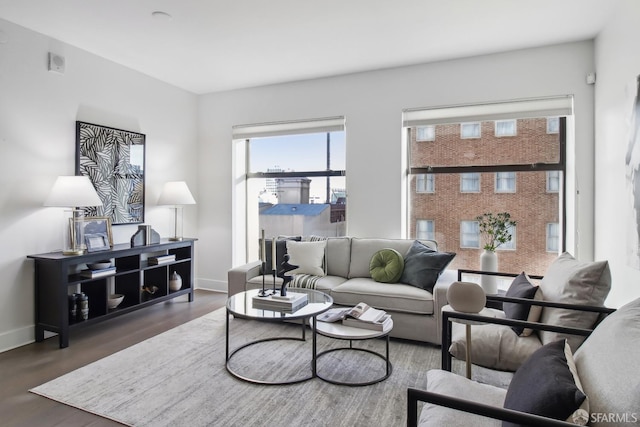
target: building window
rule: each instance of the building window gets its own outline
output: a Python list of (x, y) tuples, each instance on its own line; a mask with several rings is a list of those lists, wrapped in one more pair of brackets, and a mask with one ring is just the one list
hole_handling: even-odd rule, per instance
[(481, 138), (481, 122), (471, 122), (469, 123), (460, 123), (460, 130), (461, 138), (464, 139)]
[(546, 171), (546, 191), (549, 193), (558, 193), (560, 189), (560, 171)]
[(479, 223), (476, 221), (461, 221), (460, 226), (460, 248), (480, 248), (480, 238)]
[(559, 117), (548, 117), (547, 120), (547, 133), (550, 134), (555, 134), (559, 133)]
[(460, 192), (465, 193), (476, 193), (480, 192), (480, 173), (461, 173), (460, 176)]
[(509, 241), (502, 244), (495, 249), (498, 250), (516, 250), (516, 228), (518, 227), (512, 226), (508, 228), (511, 235), (511, 239)]
[(429, 240), (435, 240), (434, 221), (430, 220), (421, 219), (416, 221), (416, 239)]
[(546, 251), (548, 252), (559, 253), (559, 232), (560, 228), (558, 223), (547, 223), (546, 226)]
[(495, 172), (495, 193), (516, 193), (516, 172)]
[(434, 141), (435, 139), (435, 126), (418, 126), (416, 129), (416, 141)]
[(495, 137), (513, 136), (517, 136), (517, 129), (516, 120), (495, 120)]
[(416, 177), (416, 193), (435, 193), (435, 178), (433, 174), (417, 174)]

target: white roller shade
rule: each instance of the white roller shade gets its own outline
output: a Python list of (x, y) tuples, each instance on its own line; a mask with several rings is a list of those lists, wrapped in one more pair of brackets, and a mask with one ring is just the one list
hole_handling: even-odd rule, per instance
[(406, 127), (454, 123), (526, 118), (565, 116), (573, 115), (573, 98), (570, 94), (564, 96), (516, 100), (504, 102), (425, 108), (407, 109), (403, 111), (403, 126)]
[(252, 138), (285, 135), (342, 131), (345, 129), (345, 118), (341, 116), (339, 117), (332, 117), (308, 120), (277, 122), (233, 126), (232, 131), (233, 139), (248, 139)]

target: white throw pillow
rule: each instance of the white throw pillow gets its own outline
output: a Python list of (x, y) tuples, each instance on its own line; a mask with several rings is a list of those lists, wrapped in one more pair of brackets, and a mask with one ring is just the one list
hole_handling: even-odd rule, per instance
[(289, 264), (300, 266), (299, 267), (289, 272), (288, 275), (301, 274), (307, 274), (317, 276), (325, 276), (325, 272), (323, 268), (323, 263), (325, 251), (326, 241), (305, 242), (287, 241), (287, 253), (290, 255)]

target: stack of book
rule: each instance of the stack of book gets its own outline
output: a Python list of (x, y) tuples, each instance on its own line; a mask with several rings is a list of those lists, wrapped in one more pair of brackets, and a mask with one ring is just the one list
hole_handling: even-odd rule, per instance
[(111, 266), (103, 269), (85, 269), (80, 272), (80, 276), (87, 278), (97, 278), (112, 275), (116, 273), (116, 266)]
[(292, 313), (296, 311), (308, 304), (308, 296), (304, 293), (300, 293), (288, 292), (286, 296), (275, 295), (271, 295), (263, 297), (257, 296), (253, 296), (252, 305), (254, 309), (258, 309)]
[(335, 322), (341, 320), (343, 325), (348, 326), (379, 331), (383, 331), (392, 323), (391, 316), (383, 310), (373, 308), (363, 302), (351, 308), (337, 308), (331, 309), (317, 317), (317, 320), (325, 322)]
[(175, 254), (169, 254), (167, 255), (162, 255), (151, 257), (148, 258), (148, 263), (151, 265), (158, 265), (167, 263), (172, 262), (176, 260)]

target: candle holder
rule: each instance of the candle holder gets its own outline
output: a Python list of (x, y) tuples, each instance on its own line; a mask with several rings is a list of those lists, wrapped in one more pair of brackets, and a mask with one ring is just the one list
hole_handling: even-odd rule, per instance
[(270, 290), (265, 290), (265, 275), (266, 263), (264, 260), (262, 263), (262, 273), (263, 271), (262, 278), (262, 289), (256, 294), (260, 297), (266, 297), (272, 294)]

